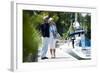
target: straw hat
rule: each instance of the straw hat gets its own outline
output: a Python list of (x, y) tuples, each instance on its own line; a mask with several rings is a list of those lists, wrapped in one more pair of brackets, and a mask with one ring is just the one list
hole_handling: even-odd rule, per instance
[(49, 18), (48, 22), (49, 21), (52, 21), (53, 19), (54, 18)]
[(48, 18), (48, 14), (47, 16), (44, 16), (43, 18), (44, 20)]

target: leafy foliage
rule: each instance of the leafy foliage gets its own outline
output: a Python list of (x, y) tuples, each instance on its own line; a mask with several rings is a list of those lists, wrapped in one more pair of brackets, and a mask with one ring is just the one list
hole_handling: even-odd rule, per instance
[[(35, 55), (35, 57), (37, 57), (38, 49), (39, 45), (41, 41), (40, 35), (38, 30), (36, 29), (37, 25), (39, 22), (38, 20), (37, 22), (37, 16), (34, 15), (34, 14), (30, 16), (30, 12), (32, 11), (23, 11), (23, 60), (24, 62), (29, 61), (28, 56), (29, 58), (30, 54)], [(33, 23), (34, 18), (35, 19), (35, 20)], [(34, 59), (34, 61), (35, 61), (35, 60)], [(35, 16), (35, 17), (34, 17), (34, 16)], [(35, 18), (36, 17), (36, 19)]]

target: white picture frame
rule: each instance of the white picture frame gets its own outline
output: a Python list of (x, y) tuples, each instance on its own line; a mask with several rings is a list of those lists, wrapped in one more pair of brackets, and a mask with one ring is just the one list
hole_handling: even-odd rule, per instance
[[(61, 68), (74, 67), (91, 66), (95, 66), (97, 62), (96, 63), (97, 59), (96, 54), (97, 50), (96, 52), (96, 47), (94, 41), (95, 41), (94, 37), (95, 33), (94, 34), (96, 26), (97, 25), (93, 25), (96, 24), (96, 8), (94, 7), (81, 7), (81, 6), (79, 7), (75, 6), (59, 5), (52, 5), (52, 4), (50, 5), (46, 4), (48, 5), (42, 4), (35, 4), (31, 2), (26, 3), (24, 2), (12, 2), (11, 5), (12, 10), (10, 11), (12, 11), (12, 15), (11, 19), (12, 19), (11, 23), (12, 33), (11, 37), (12, 37), (11, 58), (11, 70), (16, 71), (21, 71), (25, 70), (23, 71), (35, 70), (54, 69), (59, 68), (57, 69)], [(82, 60), (74, 61), (70, 61), (64, 62), (66, 61), (60, 62), (54, 62), (38, 63), (39, 62), (32, 63), (34, 62), (30, 63), (23, 63), (22, 60), (22, 34), (23, 34), (22, 31), (23, 26), (21, 25), (23, 25), (22, 22), (22, 12), (23, 8), (25, 10), (38, 10), (53, 11), (69, 12), (84, 12), (91, 13), (91, 39), (92, 37), (91, 42), (91, 49), (92, 47), (91, 54), (91, 60)]]

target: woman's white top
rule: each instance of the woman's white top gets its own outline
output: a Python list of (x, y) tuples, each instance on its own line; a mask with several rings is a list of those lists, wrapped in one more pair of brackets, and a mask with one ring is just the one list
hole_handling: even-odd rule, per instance
[(53, 35), (53, 32), (56, 31), (56, 26), (55, 25), (51, 25), (50, 28), (50, 42), (49, 40), (50, 44), (50, 48), (55, 49), (56, 41), (56, 40)]
[(53, 33), (54, 32), (56, 32), (56, 26), (55, 25), (51, 25), (50, 28), (50, 37), (54, 38)]

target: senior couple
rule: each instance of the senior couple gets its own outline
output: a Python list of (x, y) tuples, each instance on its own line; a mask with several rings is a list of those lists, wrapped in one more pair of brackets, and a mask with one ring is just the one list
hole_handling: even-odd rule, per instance
[(46, 56), (48, 49), (48, 45), (50, 49), (51, 58), (55, 58), (56, 56), (55, 52), (56, 52), (55, 46), (56, 42), (57, 29), (56, 26), (55, 21), (54, 23), (53, 18), (46, 16), (42, 18), (44, 19), (44, 21), (41, 26), (41, 31), (43, 38), (43, 46), (41, 52), (41, 58), (42, 60), (47, 59), (49, 58)]

